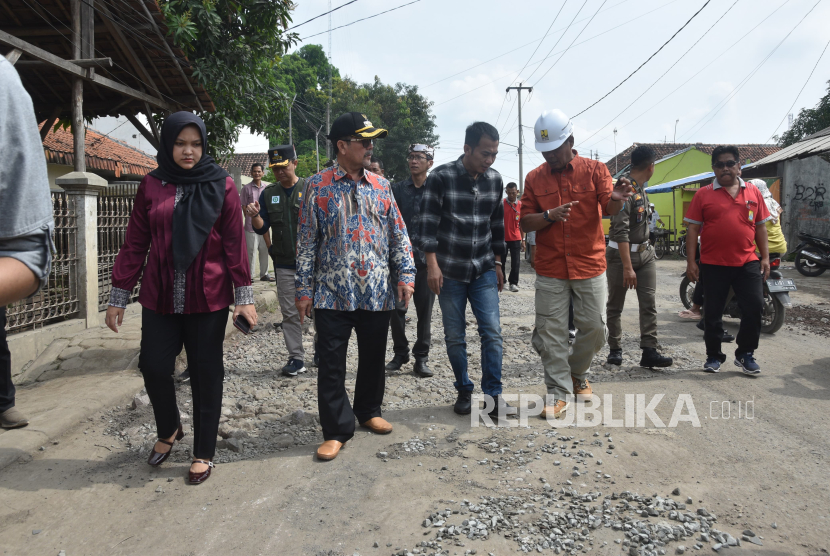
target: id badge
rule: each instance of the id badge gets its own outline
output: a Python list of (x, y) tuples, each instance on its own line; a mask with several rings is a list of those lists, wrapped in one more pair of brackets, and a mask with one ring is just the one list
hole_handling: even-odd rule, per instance
[(748, 219), (750, 222), (754, 221), (754, 212), (753, 210), (749, 210), (748, 215)]

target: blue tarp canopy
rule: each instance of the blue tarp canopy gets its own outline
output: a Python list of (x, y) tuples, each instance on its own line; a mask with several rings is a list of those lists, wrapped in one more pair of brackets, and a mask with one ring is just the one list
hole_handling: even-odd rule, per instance
[(646, 188), (645, 192), (649, 194), (662, 193), (670, 192), (674, 189), (681, 187), (687, 184), (699, 182), (714, 178), (714, 172), (706, 172), (699, 174), (675, 180)]

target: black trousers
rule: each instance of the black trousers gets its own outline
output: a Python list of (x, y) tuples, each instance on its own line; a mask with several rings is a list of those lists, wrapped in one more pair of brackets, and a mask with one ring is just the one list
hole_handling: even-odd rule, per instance
[[(318, 406), (324, 439), (345, 442), (353, 437), (355, 429), (355, 417), (361, 423), (380, 416), (385, 386), (385, 356), (390, 317), (393, 311), (369, 311), (365, 310), (343, 311), (324, 309), (315, 309), (315, 322), (318, 334), (317, 352), (319, 357), (318, 376)], [(349, 402), (345, 386), (348, 344), (353, 328), (357, 336), (358, 354), (358, 363), (353, 406)]]
[(11, 375), (11, 358), (8, 346), (5, 328), (6, 324), (6, 306), (0, 307), (0, 413), (12, 408), (15, 404), (15, 389)]
[[(506, 241), (507, 251), (511, 260), (510, 267), (510, 271), (508, 279), (508, 284), (518, 285), (521, 259), (521, 240), (515, 241)], [(506, 269), (506, 257), (504, 263), (503, 269)]]
[(142, 314), (142, 332), (139, 362), (139, 367), (143, 375), (146, 389), (152, 404), (159, 438), (168, 438), (176, 432), (180, 421), (173, 376), (176, 358), (184, 345), (186, 351), (193, 403), (194, 458), (212, 459), (215, 452), (222, 401), (224, 372), (223, 357), (223, 345), (226, 325), (230, 314), (227, 308), (208, 313), (180, 314), (159, 314), (144, 307)]
[[(414, 291), (410, 305), (414, 303), (417, 319), (417, 338), (412, 350), (413, 355), (416, 360), (427, 361), (431, 342), (431, 319), (436, 296), (429, 288), (427, 280), (427, 268), (418, 268), (415, 276)], [(407, 309), (403, 308), (391, 312), (390, 325), (393, 344), (393, 350), (396, 355), (409, 355), (409, 343), (406, 336), (405, 325), (405, 320)]]
[(730, 287), (734, 290), (736, 300), (741, 312), (741, 322), (736, 340), (737, 348), (734, 354), (751, 353), (758, 347), (761, 329), (763, 305), (763, 278), (760, 267), (760, 261), (756, 260), (739, 267), (733, 267), (704, 264), (699, 265), (703, 277), (704, 299), (704, 334), (707, 356), (721, 355), (721, 340), (723, 333), (722, 317)]

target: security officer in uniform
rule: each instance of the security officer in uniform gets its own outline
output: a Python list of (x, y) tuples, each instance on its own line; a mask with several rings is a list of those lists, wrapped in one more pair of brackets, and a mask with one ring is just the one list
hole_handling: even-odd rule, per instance
[(620, 212), (611, 218), (608, 246), (606, 250), (608, 289), (607, 313), (608, 339), (610, 350), (606, 363), (618, 366), (622, 364), (621, 340), (622, 336), (621, 318), (627, 290), (636, 288), (640, 310), (640, 344), (643, 351), (640, 366), (648, 368), (672, 366), (672, 358), (661, 355), (657, 350), (656, 283), (656, 258), (649, 240), (650, 205), (644, 189), (654, 172), (655, 152), (647, 146), (639, 146), (631, 153), (631, 168), (629, 177), (635, 193), (628, 199)]
[(299, 312), (295, 304), (295, 279), (296, 265), (295, 261), (299, 211), (305, 184), (305, 180), (295, 175), (298, 161), (294, 145), (281, 145), (269, 151), (269, 165), (278, 181), (266, 187), (260, 197), (259, 202), (248, 205), (246, 209), (252, 217), (252, 226), (255, 232), (262, 235), (271, 230), (271, 245), (269, 253), (273, 261), (279, 302), (283, 318), (282, 329), (290, 360), (282, 369), (282, 375), (293, 377), (306, 370), (304, 364), (304, 350), (302, 342), (302, 329)]

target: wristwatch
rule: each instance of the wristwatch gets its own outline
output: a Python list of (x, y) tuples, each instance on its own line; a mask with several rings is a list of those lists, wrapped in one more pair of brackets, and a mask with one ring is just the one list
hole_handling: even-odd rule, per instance
[(549, 218), (548, 214), (549, 212), (549, 208), (548, 210), (545, 210), (542, 214), (544, 220), (548, 222), (554, 222)]

